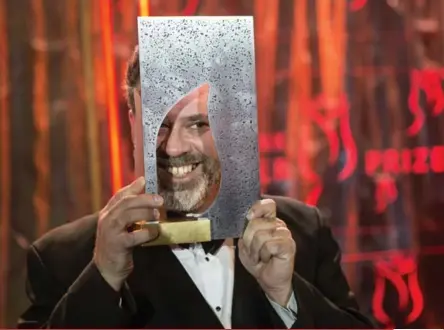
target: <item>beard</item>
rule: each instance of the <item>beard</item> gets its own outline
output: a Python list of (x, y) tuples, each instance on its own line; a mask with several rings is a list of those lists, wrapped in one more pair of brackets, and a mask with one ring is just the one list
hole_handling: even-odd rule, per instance
[(187, 154), (177, 157), (170, 157), (162, 155), (158, 155), (158, 167), (166, 168), (171, 167), (180, 167), (198, 163), (201, 168), (201, 174), (193, 179), (185, 183), (172, 181), (170, 176), (165, 177), (158, 174), (159, 195), (163, 197), (166, 210), (175, 212), (188, 213), (198, 213), (198, 211), (207, 201), (213, 187), (220, 182), (221, 177), (220, 164), (217, 159), (201, 154)]

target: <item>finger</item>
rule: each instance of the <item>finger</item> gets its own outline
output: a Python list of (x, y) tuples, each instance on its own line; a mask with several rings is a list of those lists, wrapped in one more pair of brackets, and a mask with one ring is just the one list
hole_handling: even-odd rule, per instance
[(145, 208), (138, 208), (136, 209), (129, 209), (121, 215), (118, 219), (118, 224), (119, 228), (127, 229), (129, 225), (130, 226), (137, 222), (158, 222), (160, 213), (157, 209)]
[(290, 238), (292, 238), (292, 234), (290, 230), (286, 227), (278, 226), (273, 233), (273, 237)]
[(295, 244), (294, 240), (286, 238), (280, 237), (274, 237), (274, 238), (265, 242), (262, 246), (259, 252), (259, 262), (267, 263), (271, 258), (278, 258), (283, 260), (287, 260), (294, 255), (295, 248)]
[(243, 262), (245, 262), (248, 264), (252, 264), (251, 260), (245, 246), (244, 242), (242, 238), (241, 237), (238, 241), (238, 244), (239, 256)]
[[(140, 195), (136, 195), (126, 196), (113, 206), (107, 211), (109, 215), (106, 219), (109, 219), (109, 225), (113, 227), (119, 226), (121, 227), (131, 222), (131, 218), (127, 221), (124, 219), (126, 218), (124, 214), (128, 211), (134, 209), (153, 209), (161, 207), (163, 204), (163, 200), (160, 196), (148, 194), (144, 194)], [(137, 220), (151, 220), (152, 217), (148, 218), (142, 218)]]
[(110, 200), (107, 205), (108, 209), (112, 207), (126, 196), (135, 195), (142, 193), (145, 187), (145, 179), (144, 177), (140, 177), (134, 181), (130, 184), (120, 189)]
[(244, 242), (244, 241), (241, 237), (238, 241), (238, 245), (239, 253), (244, 255), (247, 256), (248, 256)]
[(286, 223), (282, 220), (278, 218), (276, 218), (277, 227), (282, 227), (287, 228), (287, 227)]
[(143, 194), (139, 195), (134, 195), (126, 196), (119, 201), (114, 207), (120, 211), (129, 209), (138, 208), (160, 208), (163, 204), (163, 199), (161, 196), (153, 194)]
[(124, 197), (121, 201), (116, 204), (107, 212), (107, 216), (102, 218), (107, 220), (103, 222), (103, 225), (120, 230), (126, 229), (128, 225), (138, 221), (142, 221), (157, 220), (158, 216), (158, 211), (154, 212), (153, 210), (162, 206), (163, 204), (163, 200), (160, 196), (147, 194), (140, 195), (133, 195)]
[(266, 242), (272, 239), (273, 239), (274, 229), (269, 229), (265, 230), (260, 230), (256, 231), (252, 240), (249, 250), (249, 256), (252, 261), (256, 264), (259, 262), (260, 256), (259, 254), (262, 247)]
[(106, 225), (113, 230), (121, 231), (123, 230), (127, 230), (129, 226), (133, 225), (134, 223), (139, 222), (153, 221), (153, 220), (157, 221), (159, 217), (159, 210), (150, 208), (144, 207), (142, 208), (133, 208), (124, 210), (117, 215), (112, 217), (107, 221)]
[(255, 218), (275, 218), (276, 216), (276, 205), (273, 199), (265, 199), (263, 200), (257, 201), (250, 209), (247, 215), (247, 220), (251, 220)]
[(275, 238), (271, 240), (269, 240), (263, 244), (258, 254), (259, 254), (259, 260), (258, 262), (266, 263), (270, 262), (269, 261), (273, 256), (278, 254), (280, 250), (279, 238)]
[(268, 219), (264, 219), (258, 218), (260, 219), (254, 219), (250, 221), (249, 222), (244, 232), (243, 237), (245, 246), (248, 252), (250, 250), (253, 238), (256, 232), (260, 230), (274, 230), (276, 227), (276, 221), (271, 221)]
[(240, 251), (245, 251), (245, 247), (244, 242), (242, 238), (241, 237), (238, 241), (238, 247)]
[(145, 225), (142, 229), (127, 233), (122, 234), (123, 243), (126, 248), (131, 248), (151, 241), (155, 239), (159, 236), (159, 225), (156, 223), (151, 223), (153, 224)]

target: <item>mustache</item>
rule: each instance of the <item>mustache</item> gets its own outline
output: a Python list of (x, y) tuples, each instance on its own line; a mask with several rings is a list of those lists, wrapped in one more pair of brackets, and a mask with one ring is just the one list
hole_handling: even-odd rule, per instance
[(165, 167), (177, 167), (194, 164), (204, 162), (207, 158), (207, 156), (200, 154), (183, 154), (185, 155), (177, 156), (178, 157), (158, 156), (157, 158), (157, 162), (158, 166)]

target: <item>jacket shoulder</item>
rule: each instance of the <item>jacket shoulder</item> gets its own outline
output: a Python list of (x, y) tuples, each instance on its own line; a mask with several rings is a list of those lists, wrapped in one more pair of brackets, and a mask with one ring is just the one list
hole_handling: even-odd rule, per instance
[(65, 248), (73, 248), (76, 246), (80, 246), (84, 243), (91, 240), (95, 235), (97, 224), (98, 215), (89, 215), (84, 217), (60, 226), (51, 230), (38, 239), (33, 243), (34, 247), (40, 252), (49, 252), (52, 250), (59, 250)]
[(97, 215), (90, 215), (55, 228), (51, 230), (35, 241), (31, 246), (30, 250), (38, 254), (38, 257), (48, 270), (53, 273), (56, 277), (60, 276), (59, 280), (64, 283), (70, 275), (79, 272), (91, 261), (94, 247), (95, 235), (98, 217)]

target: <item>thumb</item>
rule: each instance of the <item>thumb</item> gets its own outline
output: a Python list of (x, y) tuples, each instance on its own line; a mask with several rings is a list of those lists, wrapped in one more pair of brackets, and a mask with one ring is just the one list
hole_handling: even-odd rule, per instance
[(107, 205), (107, 209), (111, 207), (124, 198), (124, 197), (132, 195), (136, 195), (142, 193), (145, 187), (145, 178), (142, 176), (137, 179), (130, 184), (120, 189), (110, 200)]
[(238, 241), (238, 245), (239, 253), (245, 256), (248, 254), (246, 249), (245, 244), (242, 238), (241, 237)]
[(124, 196), (142, 193), (145, 187), (145, 182), (146, 184), (145, 178), (142, 176), (141, 176), (130, 184), (130, 185), (124, 188), (123, 192)]

